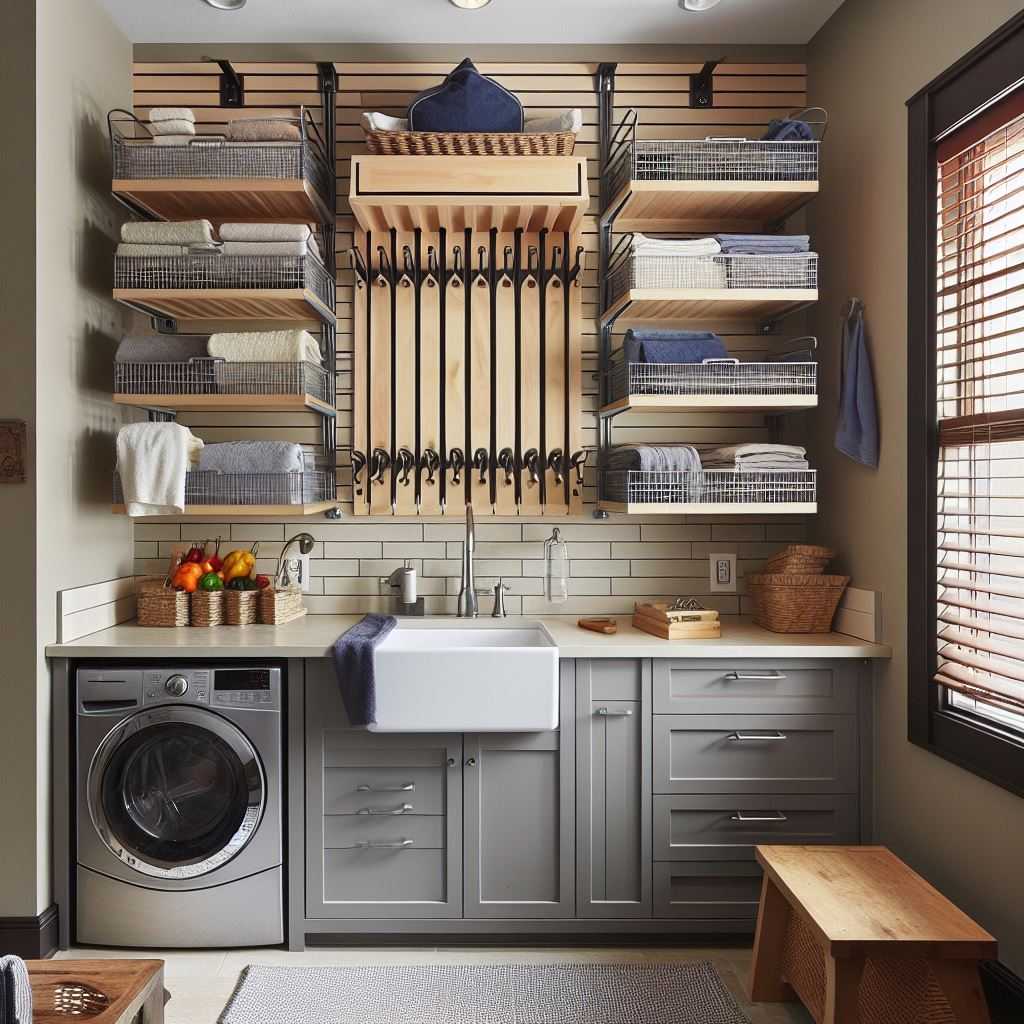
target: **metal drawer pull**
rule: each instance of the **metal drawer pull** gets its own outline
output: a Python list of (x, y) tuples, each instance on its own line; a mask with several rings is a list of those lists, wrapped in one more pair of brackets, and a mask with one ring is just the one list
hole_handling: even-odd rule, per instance
[(414, 846), (414, 840), (410, 839), (402, 839), (394, 842), (359, 841), (355, 844), (355, 848), (364, 849), (404, 849)]
[(632, 709), (610, 709), (606, 707), (601, 707), (596, 710), (596, 714), (603, 717), (630, 717), (633, 713)]
[(779, 823), (788, 821), (788, 817), (780, 811), (773, 814), (750, 814), (738, 811), (731, 816), (732, 821), (748, 823)]
[(413, 805), (409, 803), (403, 803), (400, 807), (392, 809), (364, 808), (360, 809), (355, 813), (363, 815), (399, 815), (411, 812), (413, 811)]
[(726, 673), (725, 679), (731, 681), (778, 681), (786, 679), (785, 674), (774, 670), (766, 673), (745, 673), (734, 671)]
[(398, 792), (415, 792), (415, 782), (410, 782), (404, 784), (392, 787), (377, 787), (367, 784), (361, 784), (356, 787), (356, 792), (377, 792), (381, 793)]
[(788, 735), (779, 731), (775, 731), (771, 733), (748, 733), (734, 732), (727, 734), (726, 738), (730, 741), (783, 741), (788, 739)]

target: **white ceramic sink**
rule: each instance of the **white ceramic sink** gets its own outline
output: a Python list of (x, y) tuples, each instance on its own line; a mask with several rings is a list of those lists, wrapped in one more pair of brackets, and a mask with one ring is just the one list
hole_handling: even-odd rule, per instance
[(551, 730), (558, 727), (558, 651), (545, 630), (539, 625), (493, 628), (471, 625), (434, 627), (400, 623), (375, 650), (376, 723), (368, 728), (376, 732), (503, 732)]

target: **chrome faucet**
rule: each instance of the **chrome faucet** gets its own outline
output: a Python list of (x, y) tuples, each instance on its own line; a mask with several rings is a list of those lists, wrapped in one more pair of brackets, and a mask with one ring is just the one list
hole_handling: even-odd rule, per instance
[(458, 617), (467, 618), (476, 618), (479, 613), (479, 607), (474, 578), (473, 563), (473, 557), (475, 545), (475, 527), (472, 506), (467, 503), (466, 510), (466, 539), (463, 544), (462, 559), (462, 573), (461, 586), (458, 597), (457, 612)]

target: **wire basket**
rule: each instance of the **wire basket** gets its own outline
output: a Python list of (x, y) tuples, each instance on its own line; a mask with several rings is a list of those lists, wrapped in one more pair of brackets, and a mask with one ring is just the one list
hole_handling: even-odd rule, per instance
[(292, 124), (299, 130), (299, 142), (253, 142), (231, 141), (216, 135), (196, 135), (187, 145), (156, 145), (148, 125), (127, 110), (114, 109), (108, 115), (114, 179), (135, 180), (143, 179), (184, 178), (304, 180), (313, 187), (325, 207), (329, 209), (330, 183), (333, 171), (322, 135), (308, 108), (300, 107), (297, 115), (284, 115), (273, 119)]
[(657, 395), (687, 397), (736, 397), (754, 398), (768, 396), (816, 396), (817, 364), (813, 362), (778, 361), (742, 363), (734, 358), (693, 363), (626, 363), (620, 360), (613, 365), (609, 373), (609, 394), (612, 402), (634, 395)]
[(731, 504), (739, 507), (754, 504), (796, 504), (813, 503), (816, 499), (816, 472), (812, 470), (773, 471), (700, 470), (680, 471), (604, 470), (601, 474), (601, 492), (603, 500), (632, 505), (700, 504)]
[(308, 395), (328, 402), (328, 375), (324, 368), (311, 362), (229, 362), (216, 358), (194, 358), (184, 362), (115, 362), (114, 393), (128, 395), (208, 395), (225, 394), (248, 395)]

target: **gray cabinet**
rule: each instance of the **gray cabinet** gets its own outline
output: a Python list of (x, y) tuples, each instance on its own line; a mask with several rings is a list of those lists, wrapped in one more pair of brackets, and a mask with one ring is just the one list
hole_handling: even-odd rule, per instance
[(469, 918), (572, 918), (574, 914), (573, 870), (574, 831), (573, 792), (574, 757), (572, 663), (563, 661), (560, 704), (561, 731), (537, 733), (475, 734), (465, 736), (463, 769), (464, 791), (465, 864), (464, 917)]
[(576, 689), (577, 897), (577, 916), (584, 918), (619, 918), (651, 916), (651, 664), (648, 660), (604, 659), (576, 661)]
[(659, 862), (654, 865), (654, 918), (679, 918), (691, 921), (741, 922), (754, 928), (760, 897), (762, 872), (757, 862)]

